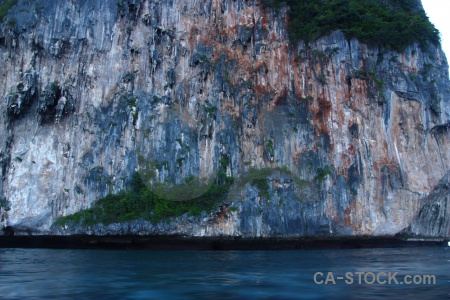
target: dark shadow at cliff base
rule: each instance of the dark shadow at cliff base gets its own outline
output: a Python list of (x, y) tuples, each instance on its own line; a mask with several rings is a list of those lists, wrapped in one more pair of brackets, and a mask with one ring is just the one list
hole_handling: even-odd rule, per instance
[(437, 246), (447, 246), (447, 242), (443, 239), (427, 240), (413, 239), (406, 239), (391, 237), (382, 237), (370, 238), (362, 237), (322, 239), (320, 238), (209, 238), (174, 236), (93, 236), (84, 235), (80, 236), (0, 236), (0, 248), (41, 248), (64, 249), (104, 249), (127, 250), (240, 250), (281, 250), (304, 249), (348, 249), (371, 248), (391, 248), (408, 247)]

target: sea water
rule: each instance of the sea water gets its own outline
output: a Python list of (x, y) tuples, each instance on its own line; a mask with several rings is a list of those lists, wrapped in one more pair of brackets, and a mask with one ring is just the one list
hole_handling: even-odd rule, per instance
[(38, 249), (0, 249), (0, 299), (382, 299), (450, 299), (450, 247), (420, 247), (416, 248), (400, 248), (333, 250), (259, 251), (174, 251), (60, 250)]

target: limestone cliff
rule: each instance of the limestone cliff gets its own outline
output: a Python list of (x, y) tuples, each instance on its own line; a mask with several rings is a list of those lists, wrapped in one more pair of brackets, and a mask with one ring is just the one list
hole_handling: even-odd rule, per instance
[(448, 173), (441, 180), (432, 192), (424, 200), (424, 204), (406, 232), (407, 234), (411, 234), (423, 237), (450, 237), (450, 226), (449, 222), (450, 208), (450, 173)]
[[(0, 189), (2, 223), (14, 228), (46, 233), (57, 218), (89, 207), (96, 199), (127, 188), (132, 174), (137, 171), (150, 183), (179, 184), (194, 176), (210, 183), (222, 167), (231, 178), (244, 178), (252, 170), (272, 170), (252, 174), (264, 183), (261, 188), (247, 180), (233, 186), (226, 200), (213, 212), (205, 211), (199, 216), (183, 215), (175, 219), (155, 223), (145, 220), (89, 227), (77, 226), (52, 228), (53, 233), (120, 233), (253, 236), (368, 235), (396, 234), (408, 227), (435, 186), (450, 170), (450, 87), (447, 61), (441, 49), (431, 44), (425, 51), (415, 43), (400, 52), (366, 45), (355, 39), (347, 40), (342, 32), (336, 31), (309, 44), (289, 42), (285, 7), (277, 12), (262, 7), (261, 1), (227, 0), (150, 0), (30, 1), (20, 0), (9, 11), (0, 33), (0, 77), (1, 115), (0, 130), (2, 175)], [(436, 223), (416, 222), (421, 229), (415, 231), (437, 235), (448, 234), (449, 216), (444, 212), (441, 216), (448, 229), (424, 228)]]

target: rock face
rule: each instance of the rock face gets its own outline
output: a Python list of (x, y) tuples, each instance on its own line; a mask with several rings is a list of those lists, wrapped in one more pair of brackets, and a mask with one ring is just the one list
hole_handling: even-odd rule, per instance
[(432, 192), (425, 199), (424, 204), (419, 213), (414, 219), (407, 233), (425, 237), (450, 237), (450, 221), (449, 217), (450, 213), (450, 171), (441, 180)]
[[(127, 187), (131, 174), (136, 171), (151, 182), (181, 183), (190, 176), (212, 181), (221, 164), (229, 176), (240, 179), (252, 169), (270, 168), (271, 172), (259, 178), (268, 184), (267, 191), (247, 183), (234, 187), (227, 200), (217, 211), (196, 217), (182, 216), (170, 221), (154, 224), (139, 220), (130, 223), (51, 229), (56, 234), (84, 233), (117, 233), (255, 236), (392, 235), (406, 229), (414, 218), (413, 231), (434, 236), (449, 236), (448, 197), (438, 192), (450, 165), (450, 87), (447, 61), (441, 49), (431, 45), (425, 51), (414, 44), (401, 53), (367, 46), (356, 39), (348, 40), (338, 31), (317, 40), (306, 47), (304, 43), (289, 44), (285, 11), (276, 12), (262, 7), (260, 1), (229, 0), (169, 1), (132, 0), (47, 1), (21, 1), (8, 12), (16, 22), (2, 25), (0, 36), (0, 89), (2, 118), (0, 130), (2, 172), (0, 193), (9, 209), (0, 208), (3, 225), (45, 233), (57, 217), (67, 215), (89, 207), (94, 200)], [(435, 213), (432, 202), (439, 203), (441, 210)]]

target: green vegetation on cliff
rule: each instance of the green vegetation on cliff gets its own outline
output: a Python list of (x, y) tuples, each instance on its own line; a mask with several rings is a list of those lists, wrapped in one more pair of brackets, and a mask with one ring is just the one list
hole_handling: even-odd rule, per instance
[(335, 30), (342, 30), (347, 38), (356, 37), (361, 41), (370, 45), (378, 45), (400, 51), (417, 41), (423, 49), (430, 42), (436, 45), (440, 45), (440, 36), (438, 31), (428, 19), (423, 9), (419, 7), (417, 0), (304, 0), (300, 1), (294, 0), (264, 0), (264, 5), (277, 10), (285, 4), (289, 6), (289, 34), (292, 41), (304, 40), (306, 42), (312, 41)]
[[(172, 200), (162, 197), (160, 193), (155, 193), (149, 188), (144, 185), (139, 174), (135, 173), (132, 177), (130, 184), (132, 189), (113, 194), (111, 194), (94, 202), (91, 208), (80, 211), (74, 214), (59, 218), (55, 221), (54, 225), (61, 226), (72, 223), (76, 224), (80, 223), (84, 226), (91, 226), (100, 222), (105, 225), (142, 219), (148, 220), (156, 222), (173, 217), (179, 216), (185, 213), (195, 216), (200, 215), (202, 211), (208, 212), (218, 207), (221, 202), (225, 200), (233, 180), (229, 177), (224, 177), (221, 184), (214, 183), (201, 195), (191, 200), (181, 201)], [(190, 185), (191, 181), (181, 185), (186, 193), (188, 188), (195, 189), (199, 187)]]
[(0, 197), (0, 210), (6, 211), (6, 212), (10, 210), (10, 203), (6, 200), (8, 199), (4, 198)]
[(16, 4), (17, 4), (18, 0), (3, 0), (5, 1), (0, 1), (0, 22), (3, 22), (4, 19), (8, 13), (11, 8)]

